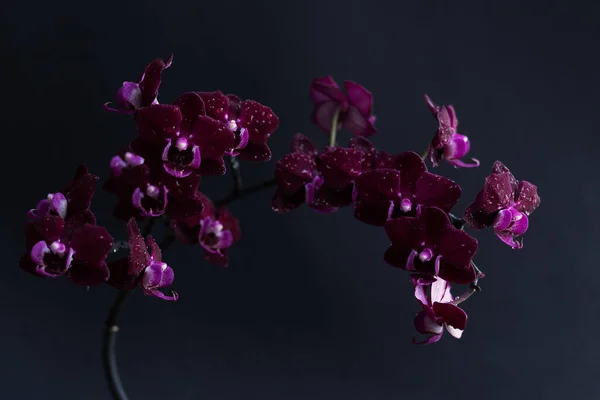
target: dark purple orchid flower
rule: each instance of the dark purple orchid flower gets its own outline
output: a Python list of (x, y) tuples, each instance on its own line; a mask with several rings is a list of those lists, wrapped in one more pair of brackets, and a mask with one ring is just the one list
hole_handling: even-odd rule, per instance
[(58, 192), (50, 194), (28, 213), (28, 220), (25, 227), (26, 241), (26, 251), (19, 263), (23, 269), (37, 276), (50, 277), (58, 277), (66, 274), (75, 283), (83, 285), (93, 285), (105, 282), (109, 274), (105, 260), (114, 240), (103, 227), (96, 226), (96, 218), (89, 208), (95, 189), (98, 177), (89, 173), (85, 165), (80, 165), (77, 170), (73, 179)]
[[(193, 174), (183, 178), (175, 178), (168, 174), (159, 166), (155, 167), (153, 171), (159, 171), (158, 178), (152, 176), (152, 168), (148, 166), (143, 158), (129, 151), (123, 151), (111, 160), (111, 178), (106, 182), (104, 189), (119, 196), (119, 201), (113, 213), (116, 218), (123, 220), (128, 220), (132, 218), (140, 219), (146, 217), (156, 217), (165, 214), (171, 218), (182, 218), (199, 214), (198, 206), (202, 207), (193, 196), (187, 194), (198, 187), (199, 175)], [(183, 187), (187, 189), (183, 193)]]
[(269, 161), (272, 155), (267, 140), (279, 125), (279, 119), (270, 108), (252, 100), (242, 100), (237, 96), (232, 94), (226, 95), (219, 91), (213, 92), (197, 92), (205, 102), (207, 115), (215, 119), (226, 123), (228, 128), (235, 134), (235, 144), (228, 154), (247, 161)]
[[(154, 158), (161, 157), (163, 169), (169, 174), (176, 178), (184, 178), (198, 171), (204, 175), (223, 175), (226, 170), (223, 156), (232, 150), (235, 143), (235, 136), (225, 123), (207, 116), (204, 101), (196, 92), (189, 92), (182, 95), (171, 105), (155, 105), (139, 110), (136, 116), (139, 134), (142, 141), (138, 141), (136, 151), (146, 158)], [(143, 144), (147, 144), (147, 150), (140, 149)], [(160, 157), (158, 153), (156, 146), (160, 147)]]
[[(466, 327), (467, 321), (467, 315), (463, 310), (453, 303), (454, 299), (450, 290), (450, 283), (439, 277), (435, 278), (433, 282), (423, 282), (422, 278), (413, 277), (414, 294), (423, 309), (415, 317), (414, 324), (417, 331), (422, 334), (430, 336), (425, 340), (418, 343), (414, 337), (413, 344), (429, 344), (434, 343), (440, 340), (443, 334), (445, 328), (454, 338), (461, 338), (463, 332)], [(425, 288), (429, 287), (429, 295)]]
[(49, 215), (59, 216), (64, 219), (68, 220), (75, 216), (79, 218), (85, 218), (85, 221), (95, 225), (95, 218), (89, 210), (90, 203), (94, 193), (97, 182), (99, 180), (98, 176), (89, 173), (86, 165), (80, 165), (77, 169), (74, 178), (58, 192), (49, 194), (37, 204), (36, 208), (29, 211), (28, 218), (33, 219)]
[(322, 212), (333, 212), (340, 208), (351, 204), (354, 187), (354, 182), (366, 164), (367, 153), (372, 149), (368, 146), (361, 147), (356, 144), (348, 148), (334, 147), (326, 147), (320, 154), (310, 139), (301, 134), (296, 134), (291, 144), (291, 152), (277, 162), (275, 170), (275, 178), (278, 188), (272, 200), (272, 209), (277, 212), (286, 212), (294, 209), (305, 203), (313, 209)]
[(441, 209), (447, 213), (457, 202), (461, 194), (461, 189), (456, 183), (447, 178), (427, 172), (425, 164), (419, 155), (413, 152), (406, 152), (393, 156), (381, 151), (376, 160), (376, 168), (362, 174), (356, 181), (354, 214), (357, 219), (368, 224), (382, 226), (390, 219), (405, 215), (412, 216), (416, 215), (419, 207), (433, 206)]
[(109, 266), (111, 273), (108, 283), (113, 286), (121, 290), (131, 290), (139, 285), (142, 289), (145, 295), (153, 296), (168, 301), (176, 301), (179, 296), (174, 290), (169, 296), (160, 290), (173, 284), (174, 278), (174, 273), (172, 268), (162, 261), (162, 256), (160, 248), (154, 239), (149, 235), (145, 242), (135, 220), (131, 219), (127, 224), (130, 252), (129, 257), (120, 259), (110, 263)]
[(428, 158), (434, 167), (444, 160), (456, 167), (478, 167), (481, 163), (476, 159), (472, 158), (473, 163), (467, 163), (461, 160), (470, 150), (470, 143), (468, 137), (457, 132), (458, 120), (454, 109), (452, 105), (444, 106), (439, 106), (434, 103), (428, 95), (425, 95), (426, 104), (438, 122), (438, 129), (435, 136), (431, 142), (428, 151)]
[(478, 246), (477, 240), (465, 232), (452, 226), (450, 218), (444, 211), (436, 207), (423, 207), (417, 217), (403, 217), (389, 220), (385, 226), (386, 233), (392, 243), (386, 252), (384, 258), (390, 265), (412, 272), (437, 276), (453, 283), (472, 283), (476, 277), (476, 272), (471, 262)]
[(241, 238), (241, 233), (239, 222), (225, 207), (216, 208), (212, 201), (205, 195), (198, 191), (195, 197), (200, 201), (202, 208), (201, 214), (192, 217), (180, 218), (175, 218), (171, 220), (171, 226), (175, 233), (178, 239), (187, 244), (195, 244), (199, 243), (203, 249), (205, 260), (218, 266), (227, 267), (229, 261), (228, 252), (230, 247)]
[(329, 135), (333, 129), (338, 130), (341, 125), (356, 136), (369, 137), (377, 132), (374, 126), (376, 117), (372, 115), (373, 97), (371, 93), (361, 85), (351, 81), (345, 81), (345, 94), (331, 76), (313, 79), (310, 89), (310, 95), (314, 105), (312, 116), (313, 123)]
[(487, 177), (483, 188), (465, 211), (464, 216), (466, 222), (475, 229), (481, 229), (493, 225), (496, 236), (514, 249), (523, 248), (522, 240), (516, 240), (515, 237), (522, 235), (527, 231), (529, 224), (529, 215), (540, 205), (540, 198), (537, 192), (537, 186), (525, 181), (517, 181), (508, 168), (499, 161), (495, 161), (492, 173)]
[(119, 108), (110, 107), (110, 101), (103, 106), (109, 111), (125, 114), (132, 114), (143, 107), (147, 107), (154, 104), (158, 104), (157, 98), (163, 71), (171, 66), (173, 58), (173, 53), (166, 60), (156, 59), (149, 64), (137, 82), (124, 81), (122, 87), (117, 91), (116, 98), (116, 102)]
[(314, 199), (315, 193), (323, 183), (323, 179), (318, 170), (316, 160), (318, 153), (317, 149), (309, 138), (299, 133), (294, 136), (291, 146), (291, 153), (286, 155), (276, 163), (275, 170), (275, 179), (277, 184), (277, 188), (272, 201), (272, 209), (277, 212), (285, 212), (290, 211), (305, 203), (310, 204)]

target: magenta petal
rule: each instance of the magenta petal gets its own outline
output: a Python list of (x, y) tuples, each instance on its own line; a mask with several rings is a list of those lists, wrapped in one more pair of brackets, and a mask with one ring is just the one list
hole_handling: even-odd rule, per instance
[(75, 253), (74, 257), (77, 262), (89, 264), (95, 266), (104, 263), (114, 241), (106, 229), (102, 227), (86, 224), (81, 228), (74, 232), (70, 245), (74, 249)]
[(345, 95), (331, 76), (327, 76), (314, 79), (310, 86), (310, 95), (313, 103), (318, 104), (329, 101), (333, 101), (339, 104), (345, 104), (347, 100)]
[(427, 169), (423, 160), (416, 152), (404, 152), (391, 158), (393, 163), (393, 167), (401, 172), (401, 191), (403, 195), (407, 197), (417, 192), (417, 183), (422, 176), (426, 173)]
[[(190, 197), (176, 198), (172, 198), (169, 202), (169, 206), (166, 212), (168, 216), (171, 220), (186, 220), (190, 219), (194, 217), (198, 217), (198, 221), (204, 208), (203, 204), (201, 200), (198, 196), (192, 196)], [(177, 224), (178, 226), (181, 224)]]
[(526, 214), (527, 215), (531, 214), (540, 204), (540, 198), (537, 192), (537, 186), (530, 183), (526, 181), (521, 181), (518, 186), (516, 200), (516, 206), (517, 210)]
[(220, 176), (225, 175), (226, 171), (226, 167), (223, 158), (219, 158), (217, 159), (204, 159), (199, 167), (199, 171), (201, 175), (206, 176)]
[(142, 92), (138, 83), (125, 81), (122, 86), (122, 87), (118, 89), (116, 96), (116, 101), (121, 109), (128, 110), (136, 110), (142, 107)]
[(164, 143), (166, 139), (174, 139), (179, 131), (182, 120), (182, 115), (178, 107), (173, 105), (154, 105), (140, 109), (136, 115), (137, 127), (141, 138), (148, 141), (160, 144)]
[(519, 241), (515, 240), (514, 236), (511, 232), (501, 231), (496, 230), (495, 233), (496, 235), (500, 240), (514, 249), (520, 249), (524, 246), (523, 245), (522, 241)]
[(104, 261), (98, 264), (80, 263), (75, 260), (68, 272), (68, 278), (75, 283), (81, 285), (88, 286), (101, 284), (105, 282), (109, 279), (110, 273), (109, 268)]
[(409, 217), (401, 217), (401, 218), (389, 220), (385, 226), (385, 231), (393, 246), (406, 249), (408, 253), (414, 249), (418, 249), (421, 245), (423, 232), (417, 218)]
[(439, 239), (437, 243), (437, 254), (442, 256), (442, 259), (447, 263), (458, 269), (462, 269), (465, 270), (471, 268), (471, 261), (478, 248), (478, 244), (477, 240), (464, 231), (452, 227), (448, 227), (439, 235)]
[(308, 137), (298, 132), (294, 137), (292, 141), (291, 148), (291, 152), (295, 152), (304, 153), (311, 156), (315, 156), (318, 154), (318, 150), (316, 147)]
[(147, 247), (150, 249), (150, 256), (153, 261), (160, 262), (162, 261), (162, 253), (159, 245), (158, 244), (152, 236), (148, 236), (146, 240)]
[(273, 211), (280, 213), (288, 212), (295, 209), (299, 207), (305, 203), (305, 192), (300, 190), (299, 190), (291, 194), (287, 194), (280, 188), (278, 188), (275, 193), (272, 199), (271, 206)]
[(348, 96), (349, 103), (353, 106), (357, 108), (360, 113), (366, 116), (370, 115), (372, 111), (373, 102), (373, 98), (372, 93), (365, 88), (361, 85), (357, 83), (350, 81), (346, 81), (344, 85)]
[(159, 58), (152, 61), (146, 68), (140, 80), (139, 85), (142, 95), (142, 106), (148, 106), (155, 103), (158, 94), (158, 90), (161, 84), (162, 72), (166, 69), (170, 67), (173, 57), (172, 53), (165, 61)]
[(351, 138), (349, 143), (349, 147), (360, 151), (362, 155), (361, 164), (361, 170), (365, 172), (375, 167), (377, 156), (377, 150), (373, 144), (367, 139), (363, 137), (359, 136), (355, 136)]
[[(312, 122), (324, 132), (328, 134), (331, 133), (334, 116), (338, 111), (339, 103), (332, 101), (326, 101), (328, 102), (321, 103), (315, 106), (312, 115)], [(335, 128), (339, 130), (339, 126)]]
[(498, 230), (502, 231), (508, 228), (512, 222), (513, 218), (513, 214), (512, 209), (503, 209), (498, 212), (495, 218), (494, 224), (494, 228)]
[(227, 111), (227, 114), (226, 119), (230, 121), (232, 120), (236, 120), (238, 119), (240, 114), (242, 101), (240, 97), (236, 95), (232, 94), (225, 95), (229, 101), (229, 107)]
[(131, 290), (135, 288), (138, 284), (139, 278), (137, 275), (128, 275), (129, 262), (128, 257), (123, 258), (119, 259), (108, 263), (109, 274), (109, 278), (106, 282), (110, 285), (121, 290)]
[(363, 115), (358, 109), (351, 105), (346, 112), (343, 119), (343, 127), (352, 133), (357, 136), (365, 137), (369, 137), (373, 135), (377, 132), (376, 128), (374, 127), (373, 120), (367, 116)]
[(359, 200), (355, 202), (354, 213), (355, 218), (366, 224), (378, 226), (384, 226), (386, 222), (390, 219), (394, 208), (394, 202), (389, 200)]
[(226, 124), (206, 116), (199, 116), (194, 125), (192, 134), (189, 138), (190, 142), (199, 146), (202, 158), (205, 159), (216, 159), (222, 157), (235, 146), (235, 136), (233, 132), (227, 128)]
[(305, 184), (311, 181), (316, 173), (316, 166), (312, 156), (302, 153), (292, 153), (286, 155), (275, 164), (275, 178), (278, 187), (285, 193), (290, 195), (295, 193), (301, 189)]
[(414, 200), (417, 204), (425, 206), (434, 206), (439, 208), (448, 213), (457, 203), (461, 195), (461, 190), (460, 186), (451, 180), (445, 177), (429, 173), (430, 172), (424, 172), (416, 183), (416, 190), (414, 193)]
[(272, 158), (272, 153), (269, 146), (265, 143), (249, 141), (245, 147), (239, 151), (238, 158), (245, 161), (256, 161), (260, 162), (268, 161)]
[[(483, 211), (492, 212), (509, 207), (514, 200), (514, 192), (516, 184), (516, 181), (514, 177), (506, 168), (503, 164), (496, 162), (494, 165), (494, 169), (503, 171), (501, 172), (497, 172), (495, 171), (487, 177), (484, 185), (481, 204), (480, 205)], [(505, 171), (500, 167), (504, 167)]]
[(443, 320), (447, 324), (457, 329), (462, 330), (466, 329), (467, 319), (467, 314), (460, 308), (452, 304), (448, 303), (443, 303), (433, 302), (433, 308), (435, 315)]
[[(206, 107), (206, 115), (217, 120), (224, 122), (229, 118), (228, 113), (230, 105), (230, 101), (228, 97), (224, 95), (221, 91), (216, 91), (212, 92), (197, 92), (204, 102)], [(237, 119), (237, 114), (233, 113), (232, 117), (230, 118)]]
[(432, 344), (438, 342), (441, 338), (443, 334), (444, 333), (440, 333), (440, 334), (429, 336), (426, 340), (422, 341), (417, 341), (416, 338), (414, 338), (412, 339), (412, 343), (416, 345), (423, 345)]
[(361, 173), (361, 168), (362, 153), (358, 150), (347, 148), (334, 147), (330, 148), (318, 155), (318, 164), (324, 180), (324, 185), (330, 188), (338, 189), (342, 189), (354, 181)]
[(179, 108), (182, 116), (181, 131), (189, 133), (197, 117), (206, 115), (205, 105), (201, 97), (194, 92), (188, 92), (183, 94), (178, 98), (177, 98), (173, 104)]
[(156, 297), (162, 300), (169, 301), (176, 301), (180, 298), (179, 297), (178, 293), (174, 291), (171, 291), (171, 295), (168, 295), (163, 293), (158, 290), (154, 290), (144, 289), (144, 294), (151, 296)]
[(472, 163), (468, 163), (463, 161), (459, 159), (447, 159), (448, 163), (456, 167), (467, 168), (473, 168), (478, 167), (480, 166), (480, 162), (478, 159), (472, 158), (471, 157)]
[(403, 245), (396, 245), (392, 244), (386, 251), (384, 254), (384, 260), (389, 264), (394, 267), (404, 269), (406, 268), (408, 258), (409, 258), (412, 251), (413, 250)]
[(417, 331), (422, 334), (428, 334), (439, 335), (443, 333), (443, 326), (433, 321), (423, 310), (416, 315), (414, 322), (414, 325)]
[(437, 115), (440, 109), (440, 107), (434, 103), (430, 97), (426, 94), (424, 96), (427, 107), (428, 107), (434, 116), (435, 117), (437, 117)]
[(471, 264), (466, 268), (458, 268), (454, 265), (446, 262), (443, 257), (439, 256), (436, 260), (436, 270), (438, 271), (439, 277), (449, 282), (457, 284), (468, 284), (473, 283), (477, 275), (475, 270)]
[(516, 236), (522, 235), (523, 234), (527, 231), (529, 223), (527, 215), (523, 213), (524, 214), (517, 215), (513, 217), (513, 225), (510, 229), (511, 232)]
[(323, 185), (315, 191), (314, 196), (309, 206), (313, 209), (322, 212), (332, 212), (342, 207), (349, 206), (352, 202), (352, 193), (353, 189), (352, 185), (339, 189), (326, 187)]
[(130, 250), (129, 259), (128, 275), (137, 276), (141, 273), (148, 264), (150, 260), (150, 256), (147, 247), (136, 222), (133, 218), (128, 221), (127, 226)]
[(44, 241), (48, 243), (51, 243), (55, 241), (59, 241), (64, 230), (65, 222), (61, 217), (49, 215), (47, 216), (38, 218), (34, 220), (27, 221), (25, 226), (26, 246), (31, 247), (36, 243), (40, 241)]
[(40, 241), (33, 246), (30, 253), (31, 260), (37, 265), (43, 265), (44, 263), (44, 257), (51, 252), (45, 241)]
[(465, 221), (474, 229), (482, 229), (493, 224), (495, 215), (495, 212), (488, 212), (482, 209), (483, 190), (478, 193), (478, 194), (473, 202), (465, 209), (464, 216)]
[(428, 244), (432, 245), (438, 242), (446, 233), (448, 229), (452, 230), (456, 229), (451, 226), (451, 222), (449, 216), (442, 210), (436, 207), (421, 207), (418, 219), (426, 234)]
[(99, 177), (87, 172), (87, 168), (83, 167), (85, 169), (76, 171), (76, 176), (70, 184), (63, 188), (68, 203), (67, 212), (68, 217), (80, 212), (89, 208), (92, 198), (94, 194)]
[(241, 103), (241, 108), (238, 120), (240, 126), (247, 129), (250, 141), (262, 142), (264, 143), (279, 125), (279, 119), (270, 108), (252, 100), (246, 100)]
[(360, 175), (356, 180), (356, 189), (360, 200), (371, 202), (382, 200), (386, 202), (400, 199), (400, 186), (401, 180), (399, 171), (391, 169), (375, 169)]
[(459, 159), (465, 156), (469, 152), (470, 148), (470, 143), (468, 137), (462, 134), (454, 133), (444, 149), (444, 155), (447, 160)]
[(239, 221), (226, 207), (220, 207), (218, 215), (218, 221), (223, 225), (223, 229), (229, 231), (231, 235), (232, 244), (236, 242), (240, 239), (241, 235), (241, 231)]

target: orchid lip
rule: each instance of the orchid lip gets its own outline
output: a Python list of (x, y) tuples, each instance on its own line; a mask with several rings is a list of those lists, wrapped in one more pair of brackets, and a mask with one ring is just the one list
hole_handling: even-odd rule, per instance
[(63, 194), (59, 192), (53, 194), (48, 194), (47, 199), (50, 203), (52, 207), (61, 218), (66, 218), (67, 211), (67, 207), (68, 203), (67, 200)]

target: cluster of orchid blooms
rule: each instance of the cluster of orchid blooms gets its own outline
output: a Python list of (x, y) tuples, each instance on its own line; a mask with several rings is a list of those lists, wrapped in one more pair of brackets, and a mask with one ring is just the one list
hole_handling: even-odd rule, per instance
[[(104, 183), (104, 189), (117, 195), (118, 201), (113, 213), (116, 218), (127, 222), (129, 256), (107, 262), (109, 254), (115, 252), (116, 243), (105, 228), (97, 225), (89, 206), (99, 178), (80, 165), (71, 182), (39, 202), (36, 208), (29, 211), (26, 224), (26, 249), (19, 266), (34, 275), (53, 278), (65, 275), (75, 283), (86, 286), (106, 283), (124, 291), (141, 287), (144, 293), (166, 300), (178, 300), (177, 292), (164, 292), (174, 281), (174, 270), (162, 260), (161, 248), (148, 232), (142, 234), (137, 222), (161, 219), (171, 228), (175, 237), (183, 243), (200, 245), (206, 260), (219, 266), (228, 266), (228, 250), (240, 237), (239, 221), (226, 209), (226, 202), (214, 202), (198, 190), (201, 176), (224, 175), (238, 161), (270, 161), (272, 152), (266, 142), (278, 126), (279, 119), (268, 106), (219, 92), (185, 92), (171, 104), (159, 104), (157, 98), (163, 72), (172, 65), (172, 56), (165, 60), (157, 59), (149, 64), (137, 82), (124, 82), (116, 97), (116, 106), (105, 104), (107, 110), (133, 116), (139, 134), (110, 161), (111, 178)], [(453, 180), (427, 171), (425, 159), (435, 167), (443, 160), (456, 167), (478, 167), (479, 161), (462, 161), (470, 147), (468, 138), (457, 132), (458, 121), (453, 106), (438, 106), (426, 95), (426, 103), (437, 122), (437, 130), (424, 156), (412, 152), (392, 154), (377, 149), (367, 138), (376, 133), (372, 94), (361, 85), (347, 80), (342, 90), (330, 76), (312, 81), (310, 92), (314, 107), (312, 118), (315, 125), (330, 136), (330, 145), (319, 150), (305, 135), (295, 134), (291, 144), (291, 151), (276, 162), (272, 210), (285, 213), (304, 204), (319, 212), (333, 212), (342, 207), (352, 206), (355, 218), (364, 223), (384, 227), (391, 243), (384, 256), (385, 262), (409, 272), (416, 298), (422, 309), (415, 317), (415, 329), (427, 337), (421, 343), (433, 343), (440, 339), (445, 327), (454, 337), (460, 337), (467, 324), (467, 315), (458, 305), (478, 289), (477, 281), (485, 275), (472, 263), (479, 242), (463, 229), (468, 226), (476, 230), (491, 227), (503, 242), (515, 249), (523, 247), (520, 237), (528, 228), (529, 216), (540, 204), (536, 186), (526, 181), (517, 181), (506, 166), (497, 160), (482, 189), (460, 218), (450, 213), (461, 195), (461, 189)], [(337, 132), (343, 128), (353, 134), (346, 148), (337, 144)], [(462, 295), (454, 298), (450, 291), (451, 284), (467, 284), (469, 289)]]

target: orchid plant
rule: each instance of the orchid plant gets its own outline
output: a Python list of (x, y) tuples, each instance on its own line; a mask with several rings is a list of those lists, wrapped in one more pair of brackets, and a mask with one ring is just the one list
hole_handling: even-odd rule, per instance
[[(228, 267), (229, 253), (241, 236), (239, 220), (226, 208), (228, 204), (259, 191), (274, 188), (271, 206), (276, 213), (289, 212), (303, 205), (325, 214), (351, 206), (357, 221), (384, 228), (391, 244), (382, 256), (389, 265), (407, 271), (414, 287), (414, 296), (421, 309), (413, 322), (423, 339), (412, 338), (415, 344), (437, 343), (445, 330), (458, 339), (467, 326), (467, 314), (458, 306), (481, 288), (478, 283), (485, 275), (473, 262), (479, 243), (465, 228), (479, 230), (490, 226), (501, 241), (516, 250), (523, 247), (522, 235), (527, 231), (531, 213), (541, 204), (535, 184), (517, 180), (503, 163), (496, 161), (480, 192), (460, 217), (451, 212), (462, 194), (461, 187), (449, 178), (427, 171), (427, 160), (434, 168), (444, 161), (460, 169), (480, 166), (479, 160), (463, 161), (470, 149), (469, 137), (459, 133), (456, 113), (452, 105), (438, 106), (425, 94), (425, 103), (437, 122), (437, 130), (423, 155), (410, 150), (396, 155), (378, 149), (367, 139), (376, 133), (372, 93), (356, 82), (345, 81), (343, 91), (331, 76), (314, 79), (309, 88), (313, 105), (312, 122), (329, 136), (329, 145), (319, 150), (307, 136), (299, 133), (292, 137), (290, 151), (275, 162), (273, 178), (254, 186), (242, 186), (239, 161), (266, 162), (273, 157), (267, 141), (277, 128), (280, 120), (269, 106), (218, 91), (182, 93), (171, 105), (157, 102), (163, 72), (172, 66), (173, 55), (165, 60), (157, 59), (150, 63), (136, 82), (124, 82), (116, 95), (116, 104), (104, 104), (107, 111), (132, 116), (139, 134), (110, 160), (110, 177), (102, 187), (118, 199), (112, 215), (127, 224), (128, 240), (115, 241), (106, 228), (99, 226), (89, 207), (99, 178), (82, 165), (77, 168), (73, 179), (59, 190), (48, 195), (28, 212), (25, 224), (25, 251), (19, 263), (22, 269), (38, 277), (53, 278), (64, 276), (80, 286), (108, 284), (119, 290), (106, 322), (103, 352), (108, 385), (114, 399), (128, 398), (118, 375), (115, 352), (118, 312), (130, 292), (139, 287), (145, 295), (176, 302), (180, 294), (168, 289), (174, 281), (174, 270), (162, 257), (174, 241), (200, 247), (206, 261), (220, 267)], [(202, 176), (218, 176), (231, 173), (235, 187), (229, 196), (214, 202), (198, 189)], [(155, 221), (163, 221), (170, 229), (160, 244), (151, 236)], [(451, 293), (451, 284), (467, 284), (467, 291), (455, 298)], [(352, 134), (346, 147), (338, 144), (338, 133), (343, 129)]]

